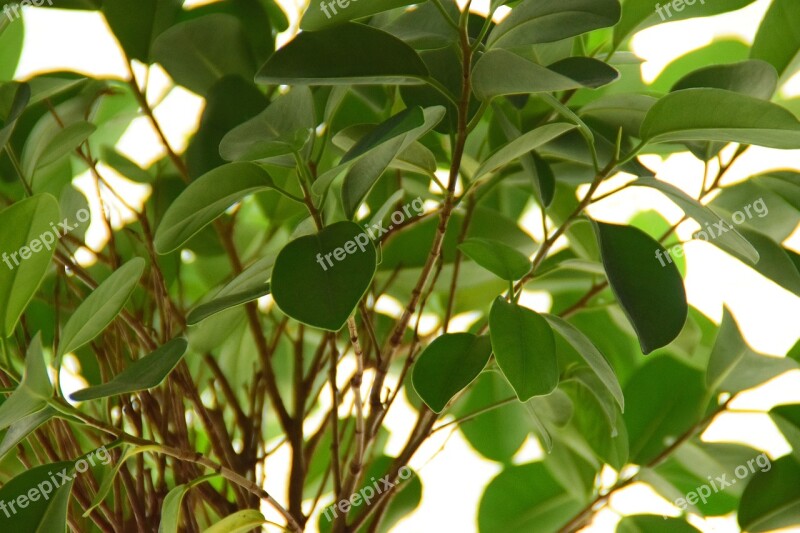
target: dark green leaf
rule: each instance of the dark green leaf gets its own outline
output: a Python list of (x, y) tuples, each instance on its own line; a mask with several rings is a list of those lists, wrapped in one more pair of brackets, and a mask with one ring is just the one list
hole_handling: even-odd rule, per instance
[[(3, 526), (16, 533), (63, 533), (67, 531), (67, 516), (70, 494), (73, 482), (70, 475), (70, 480), (65, 482), (57, 473), (69, 471), (74, 464), (70, 462), (60, 462), (35, 467), (25, 471), (0, 487), (0, 499), (8, 508), (10, 503), (16, 502), (16, 513), (12, 513), (8, 510), (2, 520)], [(24, 507), (18, 504), (22, 497), (27, 502)]]
[(325, 228), (316, 234), (301, 237), (287, 244), (279, 253), (273, 270), (271, 288), (276, 303), (284, 313), (299, 321), (325, 330), (334, 331), (341, 329), (369, 287), (377, 267), (377, 256), (375, 248), (367, 234), (359, 225), (352, 222), (339, 222)]
[(748, 484), (742, 496), (737, 516), (738, 522), (743, 531), (758, 533), (796, 526), (800, 521), (800, 485), (797, 481), (800, 477), (800, 463), (792, 456), (786, 456), (773, 462), (770, 470), (756, 473)]
[(436, 413), (442, 412), (453, 397), (471, 383), (481, 372), (486, 365), (491, 355), (491, 344), (488, 336), (477, 336), (467, 333), (444, 334), (432, 342), (418, 358), (413, 369), (412, 377), (414, 388), (424, 402)]
[(777, 88), (778, 76), (774, 68), (768, 63), (758, 60), (749, 60), (731, 64), (710, 66), (699, 69), (681, 78), (670, 90), (675, 91), (696, 88), (714, 88), (723, 89), (769, 101)]
[(182, 0), (140, 0), (135, 3), (125, 0), (103, 0), (102, 10), (111, 29), (128, 57), (149, 64), (151, 44), (156, 37), (173, 23), (182, 5)]
[(340, 2), (327, 0), (321, 2), (311, 1), (300, 23), (300, 29), (304, 31), (316, 31), (357, 19), (368, 17), (382, 12), (416, 3), (416, 0), (341, 0)]
[(677, 268), (673, 263), (660, 264), (658, 257), (666, 252), (659, 243), (637, 228), (601, 223), (595, 223), (603, 262), (610, 285), (621, 306), (637, 333), (643, 353), (647, 354), (672, 342), (682, 330), (687, 318), (688, 308), (683, 281)]
[(796, 64), (797, 59), (800, 48), (800, 34), (797, 30), (800, 25), (800, 12), (797, 8), (797, 4), (791, 0), (773, 0), (761, 24), (753, 42), (751, 53), (752, 58), (766, 61), (773, 65), (783, 79), (787, 79), (792, 73), (791, 67)]
[(261, 84), (319, 85), (392, 83), (397, 84), (416, 84), (428, 76), (427, 68), (414, 50), (397, 38), (383, 31), (360, 24), (350, 22), (317, 32), (303, 32), (272, 56), (257, 74), (256, 79)]

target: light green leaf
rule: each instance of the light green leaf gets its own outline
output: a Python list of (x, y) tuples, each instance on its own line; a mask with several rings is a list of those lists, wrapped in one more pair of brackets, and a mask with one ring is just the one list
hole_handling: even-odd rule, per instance
[[(473, 87), (476, 97), (486, 100), (503, 95), (524, 94), (570, 90), (589, 87), (593, 88), (609, 83), (617, 78), (618, 74), (615, 69), (602, 62), (588, 58), (575, 58), (561, 65), (557, 64), (546, 67), (504, 49), (493, 49), (484, 54), (476, 63), (473, 73)], [(508, 76), (507, 72), (514, 72), (514, 76)]]
[(710, 390), (734, 393), (757, 386), (786, 372), (798, 368), (798, 363), (789, 358), (765, 356), (753, 351), (743, 338), (734, 318), (729, 309), (725, 307), (722, 321), (717, 338), (710, 357), (706, 377), (706, 384)]
[(0, 267), (0, 323), (2, 336), (7, 337), (12, 335), (19, 319), (44, 278), (55, 250), (55, 242), (59, 237), (53, 233), (53, 228), (59, 221), (59, 205), (56, 199), (48, 194), (40, 194), (15, 203), (0, 212), (0, 228), (15, 228), (15, 231), (0, 231), (0, 251), (3, 263)]
[(512, 281), (520, 279), (530, 271), (531, 265), (529, 258), (517, 250), (499, 241), (488, 239), (469, 238), (459, 244), (459, 249), (468, 257), (502, 279)]
[(260, 114), (234, 128), (223, 137), (219, 147), (220, 156), (229, 161), (250, 161), (263, 160), (302, 151), (307, 142), (311, 139), (315, 126), (314, 104), (311, 92), (307, 87), (296, 87), (287, 93), (277, 98)]
[(441, 335), (429, 345), (418, 358), (412, 372), (412, 380), (414, 388), (424, 402), (436, 413), (441, 413), (453, 397), (475, 380), (486, 365), (491, 355), (491, 343), (488, 336), (478, 336), (467, 333), (455, 333)]
[(156, 445), (147, 445), (145, 446), (127, 446), (121, 456), (119, 460), (112, 469), (106, 471), (101, 484), (90, 506), (83, 512), (83, 518), (88, 517), (90, 513), (102, 503), (112, 489), (114, 480), (122, 467), (127, 460), (135, 455), (152, 451), (156, 452), (160, 450), (160, 446)]
[(23, 153), (23, 174), (29, 177), (34, 175), (37, 170), (54, 162), (78, 148), (97, 129), (95, 125), (84, 121), (80, 121), (69, 125), (58, 131), (49, 139), (33, 138), (29, 139), (37, 144), (32, 144), (33, 149), (28, 149), (28, 143)]
[(159, 524), (158, 533), (178, 533), (182, 503), (185, 496), (192, 488), (208, 480), (218, 476), (218, 474), (210, 474), (194, 480), (189, 483), (178, 485), (168, 492), (163, 501), (161, 511), (161, 520)]
[(624, 517), (617, 526), (616, 533), (649, 533), (655, 531), (662, 533), (698, 533), (700, 531), (682, 519), (669, 517), (664, 517), (657, 515), (634, 515)]
[(624, 411), (625, 407), (625, 400), (618, 380), (616, 375), (604, 356), (594, 345), (591, 340), (572, 324), (555, 315), (546, 314), (543, 315), (550, 324), (554, 331), (566, 340), (586, 362), (616, 401), (620, 408)]
[(49, 377), (45, 363), (41, 340), (41, 334), (37, 334), (31, 342), (26, 354), (25, 369), (22, 380), (12, 395), (5, 400), (0, 406), (0, 430), (4, 430), (13, 424), (45, 408), (48, 402), (52, 398), (54, 390)]
[(135, 392), (155, 388), (161, 384), (180, 361), (185, 353), (188, 345), (186, 339), (179, 337), (168, 342), (144, 357), (132, 363), (120, 373), (107, 383), (79, 390), (69, 396), (74, 401), (85, 401)]
[(505, 533), (530, 533), (534, 531), (557, 531), (588, 502), (583, 499), (577, 499), (564, 489), (550, 473), (541, 461), (528, 464), (509, 466), (490, 482), (482, 496), (478, 513), (479, 533), (490, 533), (501, 531)]
[(662, 266), (657, 258), (666, 252), (660, 244), (642, 231), (632, 226), (622, 226), (596, 222), (595, 226), (603, 262), (609, 283), (623, 310), (636, 331), (643, 353), (647, 354), (672, 342), (682, 330), (688, 314), (686, 293), (680, 273), (674, 263), (666, 263)]
[(57, 416), (61, 416), (56, 410), (50, 407), (46, 407), (23, 418), (14, 423), (9, 427), (0, 443), (0, 459), (22, 442), (26, 437), (40, 426), (52, 418)]
[(592, 30), (613, 26), (620, 18), (620, 6), (618, 0), (524, 0), (499, 24), (489, 34), (487, 46), (509, 48), (558, 41), (586, 33)]
[(260, 512), (253, 509), (240, 511), (228, 516), (219, 522), (206, 529), (203, 533), (243, 533), (254, 529), (266, 523), (266, 519)]
[(553, 332), (547, 321), (534, 311), (506, 301), (499, 296), (492, 305), (489, 320), (492, 347), (498, 364), (515, 391), (520, 401), (524, 402), (535, 396), (547, 395), (555, 389), (559, 381), (559, 370), (555, 347)]
[(83, 301), (64, 326), (57, 355), (58, 360), (65, 354), (75, 351), (98, 336), (114, 319), (121, 311), (137, 285), (143, 273), (146, 264), (144, 259), (136, 257), (123, 265), (114, 272), (104, 281)]
[(674, 92), (659, 100), (650, 110), (642, 126), (640, 137), (650, 143), (689, 141), (710, 141), (733, 142), (783, 149), (800, 149), (800, 122), (792, 113), (776, 104), (726, 90), (706, 88), (698, 88)]
[(428, 76), (428, 70), (416, 52), (402, 41), (383, 31), (360, 24), (350, 22), (317, 32), (302, 32), (289, 43), (274, 54), (256, 75), (256, 81), (263, 84), (312, 85), (366, 84), (371, 85), (378, 83), (405, 84), (418, 84)]
[(346, 221), (336, 223), (325, 228), (318, 233), (301, 237), (287, 244), (279, 253), (272, 273), (271, 288), (276, 303), (283, 312), (296, 320), (312, 326), (331, 331), (337, 331), (341, 329), (369, 287), (377, 267), (377, 256), (375, 248), (365, 231), (358, 224)]
[(156, 251), (160, 254), (167, 254), (180, 248), (192, 237), (222, 214), (235, 203), (254, 193), (275, 187), (273, 180), (266, 170), (253, 163), (244, 162), (228, 163), (212, 170), (191, 183), (169, 207), (163, 217), (156, 231), (154, 242)]
[(728, 251), (738, 257), (743, 257), (752, 264), (756, 264), (759, 260), (758, 251), (733, 227), (708, 207), (702, 204), (674, 186), (654, 178), (640, 178), (632, 183), (632, 185), (648, 187), (656, 189), (664, 194), (684, 211), (686, 215), (691, 217), (699, 223), (701, 227), (705, 225), (713, 227), (717, 224), (723, 223), (727, 231), (721, 232), (716, 238), (709, 241), (723, 250)]

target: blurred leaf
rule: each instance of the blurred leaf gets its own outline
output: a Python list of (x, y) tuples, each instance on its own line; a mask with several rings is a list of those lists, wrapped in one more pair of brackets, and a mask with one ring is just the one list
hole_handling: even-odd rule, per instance
[(47, 371), (42, 350), (41, 335), (37, 334), (31, 342), (25, 357), (25, 370), (21, 382), (12, 394), (0, 406), (0, 431), (45, 408), (52, 397), (54, 390)]
[(525, 276), (531, 269), (531, 263), (526, 255), (499, 241), (487, 239), (470, 238), (465, 240), (459, 245), (459, 249), (468, 257), (502, 279), (510, 281), (518, 280)]
[(138, 0), (134, 3), (127, 0), (104, 0), (102, 4), (102, 11), (111, 29), (128, 57), (149, 64), (151, 43), (158, 35), (171, 26), (180, 10), (184, 0)]
[(253, 301), (266, 295), (270, 294), (270, 287), (269, 283), (264, 283), (255, 288), (221, 297), (216, 298), (191, 310), (186, 317), (187, 325), (195, 325), (209, 317), (230, 308), (238, 306)]
[(792, 456), (786, 456), (773, 462), (770, 471), (756, 473), (748, 484), (742, 496), (737, 515), (738, 524), (744, 530), (755, 533), (770, 531), (795, 526), (800, 522), (800, 486), (797, 482), (800, 477), (800, 463)]
[(643, 515), (637, 515), (627, 516), (622, 519), (617, 526), (616, 533), (649, 533), (655, 531), (662, 533), (699, 533), (699, 530), (683, 520), (678, 518), (664, 517), (657, 515)]
[(243, 533), (254, 529), (266, 523), (266, 520), (262, 513), (252, 508), (247, 510), (239, 511), (228, 516), (205, 530), (204, 533)]
[(800, 24), (800, 14), (795, 3), (791, 0), (773, 0), (760, 25), (752, 45), (751, 54), (752, 58), (766, 61), (773, 65), (782, 79), (788, 79), (792, 74), (792, 69), (796, 64), (800, 47), (800, 34), (796, 31)]

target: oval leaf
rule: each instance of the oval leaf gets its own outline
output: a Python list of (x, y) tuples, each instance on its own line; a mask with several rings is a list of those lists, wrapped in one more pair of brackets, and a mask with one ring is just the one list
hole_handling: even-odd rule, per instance
[(345, 221), (328, 226), (316, 234), (301, 237), (287, 244), (280, 252), (276, 260), (272, 275), (271, 288), (276, 304), (287, 315), (308, 325), (331, 331), (337, 331), (341, 329), (369, 287), (377, 267), (377, 252), (366, 232), (356, 223)]
[(513, 387), (520, 401), (526, 401), (535, 396), (547, 395), (555, 389), (559, 380), (559, 370), (555, 347), (555, 342), (552, 329), (546, 320), (534, 311), (506, 301), (502, 297), (498, 297), (493, 304), (490, 314), (489, 322), (492, 346), (497, 363)]
[(253, 530), (266, 523), (265, 517), (258, 511), (251, 509), (240, 511), (228, 516), (219, 522), (206, 529), (203, 533), (241, 533)]
[(412, 381), (414, 388), (424, 402), (436, 413), (441, 413), (454, 396), (469, 385), (481, 372), (486, 365), (491, 355), (491, 343), (488, 336), (477, 336), (467, 333), (444, 334), (433, 341), (419, 357), (415, 364), (412, 375)]
[(665, 263), (663, 267), (657, 258), (666, 252), (659, 243), (638, 228), (595, 222), (603, 262), (610, 285), (622, 308), (636, 331), (643, 353), (647, 354), (672, 342), (682, 330), (688, 314), (688, 308), (685, 289), (680, 273), (674, 263)]
[(800, 122), (791, 112), (773, 103), (722, 89), (698, 88), (674, 92), (659, 100), (649, 111), (641, 129), (641, 138), (650, 143), (689, 141), (714, 141), (742, 143), (782, 149), (800, 149)]
[(256, 75), (256, 81), (263, 84), (322, 85), (391, 83), (396, 84), (418, 84), (428, 76), (428, 71), (421, 59), (413, 49), (401, 40), (383, 31), (362, 24), (350, 23), (316, 32), (302, 32), (289, 43), (274, 54)]
[(459, 245), (459, 249), (466, 255), (481, 266), (504, 280), (513, 281), (523, 277), (531, 270), (531, 262), (527, 256), (513, 248), (499, 241), (484, 239), (472, 238), (466, 240)]

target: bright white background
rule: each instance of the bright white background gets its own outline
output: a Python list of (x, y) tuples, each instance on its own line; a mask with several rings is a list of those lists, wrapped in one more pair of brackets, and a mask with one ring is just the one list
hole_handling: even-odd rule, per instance
[[(751, 345), (764, 353), (782, 355), (797, 341), (800, 331), (796, 317), (800, 316), (800, 300), (704, 242), (686, 244), (688, 271), (686, 282), (690, 302), (717, 323), (721, 319), (723, 303), (731, 308)], [(424, 495), (421, 507), (396, 528), (396, 532), (413, 533), (437, 531), (474, 532), (479, 499), (487, 483), (500, 471), (498, 466), (475, 455), (459, 433), (442, 432), (421, 448), (411, 465), (422, 474)], [(89, 74), (125, 78), (127, 73), (119, 51), (102, 18), (98, 14), (50, 9), (25, 8), (26, 44), (17, 75), (18, 80), (49, 69), (70, 69)], [(634, 51), (646, 61), (641, 65), (646, 81), (652, 81), (672, 59), (708, 44), (717, 36), (735, 36), (749, 44), (770, 1), (760, 0), (741, 12), (704, 19), (669, 23), (640, 32), (633, 40)], [(720, 417), (703, 435), (706, 440), (744, 442), (775, 457), (785, 454), (789, 446), (764, 414), (730, 414)], [(157, 109), (157, 116), (176, 149), (182, 150), (202, 111), (203, 99), (176, 87)], [(681, 218), (683, 212), (655, 192), (629, 189), (592, 207), (591, 215), (606, 221), (627, 222), (640, 207), (656, 208), (673, 223)], [(676, 508), (639, 484), (618, 493), (587, 531), (611, 532), (618, 517), (615, 511), (626, 514), (646, 512), (676, 514)], [(741, 396), (732, 407), (741, 410), (767, 410), (777, 403), (800, 402), (800, 372), (795, 371)], [(800, 152), (751, 148), (729, 172), (725, 185), (769, 169), (790, 168), (800, 170)], [(695, 194), (693, 188), (703, 173), (703, 165), (688, 154), (677, 154), (664, 161), (657, 157), (648, 157), (647, 165), (658, 170), (658, 177)], [(147, 122), (138, 118), (123, 138), (119, 150), (144, 164), (160, 156), (162, 151)], [(394, 434), (388, 452), (398, 452), (413, 421), (413, 411), (402, 403), (396, 406), (388, 422)], [(289, 462), (286, 450), (282, 450), (268, 463), (268, 489), (282, 495), (285, 487), (272, 484), (283, 478)], [(694, 520), (701, 531), (738, 532), (734, 519)], [(518, 453), (517, 462), (525, 462), (542, 455), (533, 439)], [(528, 294), (526, 304), (540, 311), (547, 311), (550, 300), (544, 295)], [(295, 28), (303, 0), (282, 0)], [(106, 239), (101, 226), (92, 226), (89, 245), (99, 245)], [(800, 94), (800, 77), (783, 87), (787, 95)], [(696, 226), (688, 222), (677, 233), (684, 240), (689, 240)], [(786, 241), (794, 249), (800, 251), (800, 231)], [(169, 87), (157, 72), (150, 84)], [(147, 189), (138, 189), (126, 184), (132, 195), (147, 194)], [(473, 3), (479, 11), (486, 8), (487, 1)], [(282, 43), (291, 38), (292, 30), (280, 38)], [(533, 224), (529, 231), (538, 233)]]

